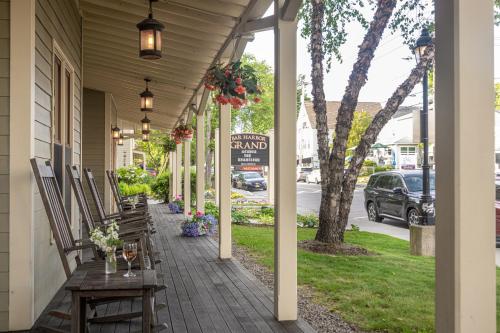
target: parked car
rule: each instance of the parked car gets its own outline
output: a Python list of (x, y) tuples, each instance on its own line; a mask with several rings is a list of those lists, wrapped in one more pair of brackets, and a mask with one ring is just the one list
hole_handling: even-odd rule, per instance
[(424, 208), (428, 211), (429, 224), (434, 224), (435, 180), (435, 174), (431, 171), (430, 178), (430, 187), (432, 199), (432, 204), (428, 207), (424, 207), (421, 200), (423, 183), (421, 170), (403, 170), (401, 171), (391, 171), (372, 174), (364, 191), (365, 205), (368, 215), (369, 221), (380, 222), (385, 218), (390, 218), (405, 221), (410, 225), (414, 225), (420, 223)]
[(297, 182), (304, 181), (302, 182), (306, 182), (307, 178), (306, 178), (308, 174), (309, 174), (314, 170), (311, 168), (301, 168), (300, 172), (298, 173)]
[(255, 172), (244, 172), (239, 174), (235, 183), (234, 187), (250, 191), (259, 190), (267, 190), (267, 182), (259, 173)]
[(314, 183), (319, 184), (321, 181), (321, 177), (320, 170), (318, 169), (314, 169), (307, 175), (306, 176), (306, 182), (309, 183)]
[(238, 178), (238, 175), (242, 173), (244, 171), (234, 170), (233, 170), (231, 175), (232, 179), (232, 181), (233, 187), (237, 187), (235, 185)]

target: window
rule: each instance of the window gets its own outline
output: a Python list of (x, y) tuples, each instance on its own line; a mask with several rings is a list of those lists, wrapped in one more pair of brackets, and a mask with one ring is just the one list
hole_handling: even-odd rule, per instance
[(55, 65), (54, 74), (54, 112), (53, 116), (54, 120), (53, 122), (54, 130), (54, 139), (56, 143), (61, 143), (61, 139), (62, 135), (61, 131), (62, 123), (62, 115), (61, 108), (62, 104), (61, 99), (62, 101), (62, 86), (61, 82), (62, 64), (61, 60), (56, 56), (54, 58)]
[(398, 176), (393, 176), (392, 188), (403, 188), (404, 186), (402, 179)]
[(383, 175), (382, 177), (381, 175), (376, 184), (377, 189), (378, 188), (385, 189), (392, 189), (392, 177), (389, 175)]
[(71, 73), (67, 70), (65, 71), (66, 93), (66, 111), (65, 116), (66, 120), (65, 124), (66, 128), (65, 142), (68, 147), (71, 147), (72, 137), (72, 133), (73, 129), (72, 122), (73, 114), (72, 110), (73, 106), (72, 95), (72, 82)]
[(71, 147), (73, 138), (73, 110), (74, 104), (72, 96), (73, 96), (74, 71), (72, 66), (69, 61), (55, 41), (54, 42), (54, 55), (53, 60), (54, 64), (53, 81), (53, 136), (54, 144), (60, 144), (64, 146)]
[(400, 148), (401, 150), (401, 155), (415, 155), (416, 153), (416, 147), (412, 146), (405, 146)]

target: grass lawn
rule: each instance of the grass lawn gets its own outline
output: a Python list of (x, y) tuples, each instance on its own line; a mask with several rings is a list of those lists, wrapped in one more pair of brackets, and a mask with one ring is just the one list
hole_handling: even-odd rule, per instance
[[(380, 234), (347, 231), (345, 236), (346, 242), (363, 247), (377, 255), (361, 257), (332, 256), (311, 253), (298, 249), (298, 284), (313, 287), (318, 301), (339, 314), (348, 322), (352, 323), (364, 330), (390, 332), (434, 332), (434, 295), (435, 279), (434, 258), (409, 256), (409, 242)], [(273, 244), (273, 228), (253, 227), (233, 225), (233, 236), (236, 243), (250, 251), (259, 262), (272, 270), (274, 261)], [(298, 240), (313, 239), (317, 229), (298, 229)], [(497, 323), (500, 318), (497, 310)], [(497, 285), (497, 304), (499, 298)]]

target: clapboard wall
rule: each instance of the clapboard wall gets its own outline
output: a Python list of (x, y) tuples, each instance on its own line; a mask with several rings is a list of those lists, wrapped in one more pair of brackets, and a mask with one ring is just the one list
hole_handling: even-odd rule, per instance
[(9, 96), (10, 60), (9, 55), (10, 45), (10, 31), (9, 27), (10, 23), (10, 5), (9, 0), (0, 0), (0, 331), (8, 331), (8, 308), (9, 300), (8, 296), (9, 286), (9, 182)]
[[(35, 81), (35, 157), (42, 159), (53, 159), (53, 153), (53, 88), (53, 63), (54, 41), (58, 45), (74, 69), (73, 102), (73, 164), (80, 165), (81, 157), (81, 102), (82, 88), (81, 77), (82, 34), (81, 17), (75, 1), (61, 0), (37, 0), (35, 9), (36, 19), (35, 62), (36, 66)], [(43, 205), (37, 190), (35, 190), (35, 210), (34, 214), (35, 256), (34, 260), (35, 272), (35, 315), (38, 316), (43, 310), (65, 280), (65, 277), (55, 244), (51, 238), (50, 228)], [(75, 235), (80, 233), (78, 222), (72, 221)], [(74, 219), (78, 219), (78, 214), (73, 214)]]

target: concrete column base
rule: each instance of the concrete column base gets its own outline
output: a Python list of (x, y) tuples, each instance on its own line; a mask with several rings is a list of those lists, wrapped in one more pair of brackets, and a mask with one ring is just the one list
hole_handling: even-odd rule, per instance
[(410, 251), (411, 255), (420, 256), (435, 256), (435, 225), (416, 225), (414, 226), (410, 226)]

